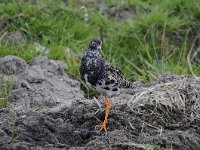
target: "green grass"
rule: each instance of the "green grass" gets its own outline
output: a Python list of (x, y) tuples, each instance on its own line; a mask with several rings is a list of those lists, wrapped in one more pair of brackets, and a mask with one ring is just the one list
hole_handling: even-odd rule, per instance
[[(81, 58), (91, 39), (97, 37), (103, 39), (103, 46), (104, 56), (106, 60), (112, 63), (124, 72), (125, 75), (133, 80), (141, 79), (146, 82), (155, 78), (161, 73), (169, 72), (176, 74), (191, 74), (190, 68), (188, 67), (187, 56), (190, 50), (194, 53), (198, 49), (200, 37), (200, 1), (194, 0), (154, 0), (150, 1), (130, 0), (106, 0), (100, 2), (89, 0), (82, 1), (76, 0), (70, 0), (66, 3), (61, 0), (54, 1), (52, 0), (39, 0), (35, 1), (29, 0), (27, 2), (11, 0), (2, 0), (0, 4), (0, 56), (13, 55), (19, 56), (28, 61), (37, 56), (43, 53), (38, 51), (33, 47), (35, 42), (49, 49), (50, 53), (49, 57), (52, 59), (62, 60), (68, 64), (68, 73), (75, 78), (80, 78), (79, 69)], [(198, 66), (198, 54), (195, 59), (191, 59), (194, 73), (198, 76), (200, 73), (200, 69)], [(18, 31), (21, 34), (22, 42), (14, 38), (9, 38)], [(131, 15), (126, 18), (126, 12)]]
[(154, 145), (148, 144), (146, 144), (146, 150), (154, 150)]
[(13, 79), (11, 76), (11, 80), (10, 78), (7, 82), (3, 82), (3, 78), (5, 78), (0, 76), (0, 109), (3, 108), (5, 108), (9, 106), (9, 102), (10, 92), (12, 90), (13, 86)]
[(198, 145), (198, 149), (200, 150), (200, 145)]

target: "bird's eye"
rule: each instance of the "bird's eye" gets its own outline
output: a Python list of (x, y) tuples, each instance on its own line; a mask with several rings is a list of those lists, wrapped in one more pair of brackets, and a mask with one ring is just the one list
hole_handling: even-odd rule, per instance
[(96, 43), (92, 42), (92, 45), (95, 46), (95, 44)]

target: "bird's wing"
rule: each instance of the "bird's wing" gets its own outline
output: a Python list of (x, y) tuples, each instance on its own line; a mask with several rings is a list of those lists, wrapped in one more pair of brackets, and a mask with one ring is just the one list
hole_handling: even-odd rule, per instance
[(118, 84), (119, 87), (124, 88), (130, 88), (134, 87), (133, 83), (126, 78), (122, 72), (115, 67), (111, 65), (112, 64), (106, 62), (105, 65), (105, 69), (106, 75), (108, 78), (107, 77), (107, 82), (115, 82), (113, 83)]

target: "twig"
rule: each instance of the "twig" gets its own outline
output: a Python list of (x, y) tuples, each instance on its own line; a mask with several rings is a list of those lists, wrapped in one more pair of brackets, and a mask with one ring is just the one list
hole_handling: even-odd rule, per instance
[(155, 129), (160, 130), (160, 128), (154, 126), (148, 123), (144, 122), (143, 123), (150, 127)]
[(198, 77), (194, 74), (191, 62), (190, 60), (191, 54), (192, 51), (197, 39), (194, 39), (191, 46), (190, 50), (187, 56), (187, 62), (190, 70), (192, 74), (196, 79)]
[(163, 131), (163, 127), (160, 128), (160, 132), (159, 136), (161, 136)]
[(161, 40), (161, 54), (160, 52), (161, 63), (163, 63), (164, 47), (163, 49), (165, 42), (164, 44), (165, 40), (165, 35), (166, 25), (167, 19), (165, 18), (163, 30)]
[(102, 108), (100, 102), (98, 101), (100, 99), (98, 97), (98, 100), (95, 98), (94, 99), (95, 101), (101, 111), (102, 111)]
[(136, 148), (141, 148), (139, 149), (143, 148), (141, 149), (146, 149), (146, 146), (142, 144), (133, 143), (127, 142), (123, 142), (125, 143), (118, 143), (117, 145), (131, 146), (134, 146)]
[(140, 132), (142, 133), (144, 129), (144, 122), (143, 122), (141, 131)]
[(128, 122), (132, 130), (133, 129), (134, 130), (135, 129), (129, 120)]
[(0, 41), (0, 43), (2, 39), (6, 36), (7, 32), (6, 32), (1, 36)]

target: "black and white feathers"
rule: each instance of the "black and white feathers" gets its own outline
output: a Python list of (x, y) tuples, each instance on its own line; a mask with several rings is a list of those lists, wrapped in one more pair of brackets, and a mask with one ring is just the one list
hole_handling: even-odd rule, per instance
[(81, 75), (85, 83), (91, 87), (95, 89), (102, 94), (108, 96), (118, 95), (122, 89), (129, 89), (134, 87), (133, 83), (128, 80), (122, 73), (122, 72), (114, 67), (110, 64), (106, 62), (102, 59), (102, 52), (101, 47), (102, 43), (99, 39), (94, 39), (89, 45), (88, 49), (86, 51), (85, 55), (83, 56), (81, 65), (80, 70)]

